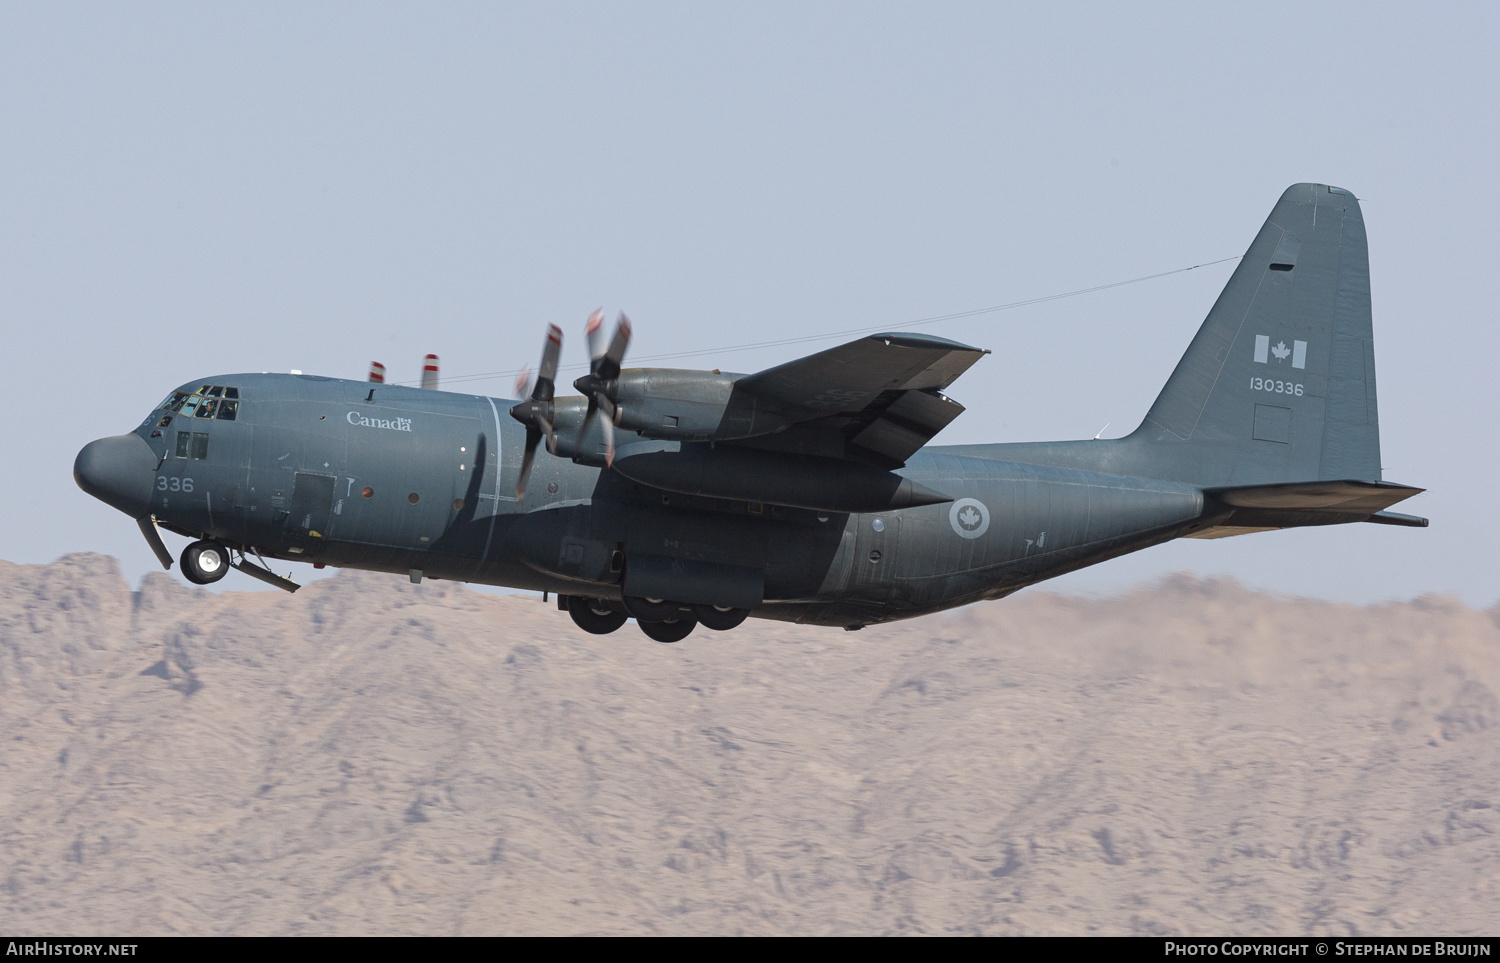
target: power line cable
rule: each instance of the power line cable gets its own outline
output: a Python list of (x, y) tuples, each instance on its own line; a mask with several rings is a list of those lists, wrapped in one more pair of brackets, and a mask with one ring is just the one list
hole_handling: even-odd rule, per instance
[[(817, 334), (717, 347), (665, 353), (631, 358), (633, 363), (662, 361), (729, 353), (827, 340), (855, 335), (898, 330), (1002, 312), (1028, 306), (1095, 293), (1184, 273), (1241, 259), (1243, 254), (1137, 277), (1044, 296), (913, 320), (898, 327), (889, 325), (867, 326)], [(524, 368), (503, 371), (455, 376), (443, 379), (444, 385), (514, 377)], [(587, 368), (586, 364), (559, 365), (559, 370), (579, 370)], [(418, 381), (394, 382), (394, 384), (415, 385)]]

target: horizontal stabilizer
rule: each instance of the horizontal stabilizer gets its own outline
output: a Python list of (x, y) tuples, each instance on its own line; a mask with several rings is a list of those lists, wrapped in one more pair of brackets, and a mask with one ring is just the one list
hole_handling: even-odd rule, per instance
[(1414, 495), (1421, 493), (1424, 489), (1392, 483), (1350, 480), (1281, 483), (1264, 485), (1215, 488), (1207, 489), (1204, 494), (1233, 508), (1302, 512), (1307, 511), (1346, 514), (1373, 514)]

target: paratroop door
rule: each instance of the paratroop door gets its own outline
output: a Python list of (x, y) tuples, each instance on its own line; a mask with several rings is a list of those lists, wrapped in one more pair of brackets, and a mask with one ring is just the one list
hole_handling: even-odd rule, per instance
[(295, 477), (286, 523), (287, 531), (314, 538), (328, 537), (335, 480), (332, 476), (298, 472)]

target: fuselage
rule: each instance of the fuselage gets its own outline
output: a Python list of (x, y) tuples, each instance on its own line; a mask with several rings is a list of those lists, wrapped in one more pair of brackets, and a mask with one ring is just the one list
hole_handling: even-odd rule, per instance
[[(923, 449), (900, 473), (954, 498), (953, 502), (870, 514), (838, 514), (759, 503), (680, 495), (636, 484), (615, 472), (541, 454), (522, 499), (514, 492), (525, 430), (506, 415), (511, 400), (302, 375), (240, 374), (200, 379), (178, 389), (133, 432), (150, 450), (149, 497), (144, 508), (123, 493), (114, 505), (137, 516), (150, 513), (163, 528), (270, 558), (609, 599), (619, 597), (622, 572), (633, 555), (762, 570), (765, 590), (755, 616), (851, 627), (904, 618), (1010, 593), (1034, 582), (1176, 537), (1204, 524), (1204, 493), (1181, 482), (1006, 460), (1007, 445)], [(217, 392), (218, 403), (173, 411), (173, 398)]]

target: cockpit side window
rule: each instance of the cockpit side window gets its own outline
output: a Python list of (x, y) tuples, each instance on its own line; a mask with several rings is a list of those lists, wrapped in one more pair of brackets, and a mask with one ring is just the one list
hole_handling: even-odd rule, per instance
[(220, 403), (218, 399), (210, 397), (200, 402), (196, 412), (196, 417), (200, 418), (209, 419), (213, 418), (217, 408)]
[[(217, 418), (221, 420), (233, 421), (236, 417), (239, 401), (226, 399), (219, 403)], [(230, 391), (235, 390), (231, 388)]]

